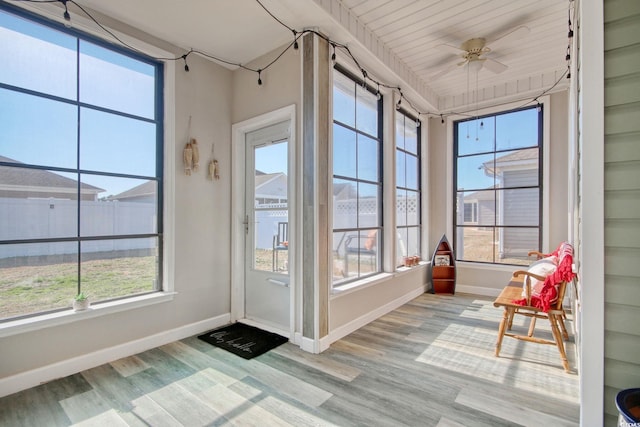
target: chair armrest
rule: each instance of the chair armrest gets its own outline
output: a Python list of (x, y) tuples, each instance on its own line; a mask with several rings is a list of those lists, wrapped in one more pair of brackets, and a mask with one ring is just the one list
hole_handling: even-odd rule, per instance
[(544, 254), (538, 251), (530, 251), (529, 253), (528, 251), (528, 256), (536, 255), (536, 256), (538, 260), (543, 258), (546, 257), (547, 254)]
[(527, 276), (532, 277), (538, 280), (543, 281), (545, 280), (545, 277), (523, 270), (518, 270), (513, 273), (513, 277), (518, 277), (522, 275), (524, 275), (526, 281)]
[(534, 278), (540, 281), (544, 281), (545, 277), (526, 271), (522, 270), (518, 270), (513, 273), (513, 277), (525, 276), (524, 279), (524, 286), (525, 294), (527, 305), (531, 305), (531, 278)]

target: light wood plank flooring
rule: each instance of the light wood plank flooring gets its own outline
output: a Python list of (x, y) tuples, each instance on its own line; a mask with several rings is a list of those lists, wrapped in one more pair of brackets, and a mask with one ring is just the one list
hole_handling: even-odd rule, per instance
[[(461, 294), (450, 296), (423, 294), (414, 300), (335, 343), (321, 355), (308, 354), (288, 343), (252, 360), (245, 360), (192, 337), (119, 360), (0, 399), (0, 426), (7, 426), (278, 426), (518, 426), (578, 426), (578, 373), (564, 373), (556, 346), (535, 344), (505, 338), (500, 358), (494, 357), (494, 345), (502, 310), (493, 307), (490, 298)], [(575, 371), (574, 346), (572, 337), (566, 350)], [(513, 328), (525, 328), (525, 323), (516, 321)]]

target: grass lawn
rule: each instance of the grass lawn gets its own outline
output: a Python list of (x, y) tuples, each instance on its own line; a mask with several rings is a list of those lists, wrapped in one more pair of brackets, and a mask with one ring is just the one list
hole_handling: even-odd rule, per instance
[[(78, 272), (76, 263), (61, 263), (61, 264), (0, 268), (0, 319), (50, 310), (71, 307), (73, 298), (77, 293)], [(82, 290), (89, 298), (93, 302), (134, 294), (152, 291), (156, 277), (156, 257), (146, 256), (84, 261), (81, 265)]]

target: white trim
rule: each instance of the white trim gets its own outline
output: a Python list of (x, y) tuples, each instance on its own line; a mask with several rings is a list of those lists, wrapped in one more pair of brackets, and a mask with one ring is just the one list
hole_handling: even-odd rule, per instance
[(130, 297), (124, 299), (92, 305), (88, 310), (76, 312), (72, 309), (54, 312), (0, 323), (0, 338), (7, 337), (33, 331), (97, 317), (165, 302), (172, 301), (175, 293), (171, 292), (158, 292), (156, 293)]
[(219, 316), (179, 327), (140, 339), (76, 357), (18, 374), (0, 379), (0, 397), (33, 387), (48, 381), (74, 374), (97, 366), (173, 342), (228, 324), (230, 317), (228, 313)]
[(407, 303), (426, 292), (427, 286), (423, 285), (357, 318), (333, 330), (325, 337), (320, 340), (320, 344), (319, 353), (329, 348), (330, 344), (335, 342), (375, 320)]
[(578, 70), (579, 102), (578, 123), (581, 152), (580, 156), (581, 188), (579, 212), (581, 217), (580, 226), (580, 270), (581, 288), (580, 307), (581, 311), (580, 362), (580, 415), (581, 425), (591, 425), (602, 421), (604, 410), (604, 315), (604, 288), (605, 284), (604, 257), (604, 78), (604, 19), (602, 2), (579, 3), (578, 12), (580, 16), (578, 41), (580, 45), (579, 56), (580, 65)]
[[(245, 318), (245, 275), (244, 270), (245, 262), (245, 237), (243, 221), (245, 198), (245, 161), (246, 157), (245, 140), (245, 134), (285, 120), (290, 121), (289, 152), (289, 172), (288, 190), (289, 194), (297, 194), (297, 172), (294, 163), (297, 142), (296, 125), (296, 106), (293, 104), (232, 125), (232, 169), (231, 214), (231, 321), (236, 321)], [(302, 282), (296, 279), (300, 269), (295, 259), (289, 264), (289, 273), (293, 283), (290, 287), (290, 330), (287, 336), (293, 339), (294, 337), (296, 315), (299, 309), (296, 297)], [(291, 247), (298, 248), (299, 237), (296, 233), (297, 227), (297, 216), (299, 200), (289, 200), (289, 239)], [(266, 325), (255, 325), (262, 327), (266, 328)]]

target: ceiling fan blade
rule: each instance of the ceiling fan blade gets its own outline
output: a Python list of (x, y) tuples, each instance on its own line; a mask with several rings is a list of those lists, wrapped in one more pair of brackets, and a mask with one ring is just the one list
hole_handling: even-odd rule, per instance
[(429, 81), (434, 81), (438, 79), (447, 74), (466, 62), (467, 61), (465, 61), (461, 63), (457, 63), (457, 58), (456, 61), (449, 64), (441, 70), (438, 72), (434, 74), (429, 77)]
[(484, 64), (485, 68), (491, 71), (496, 74), (501, 73), (506, 70), (508, 66), (502, 63), (495, 60), (489, 58), (485, 58), (485, 60)]
[(495, 47), (500, 45), (506, 42), (517, 40), (522, 38), (529, 34), (530, 30), (527, 26), (519, 26), (496, 38), (487, 42), (487, 45), (493, 50), (495, 50)]

